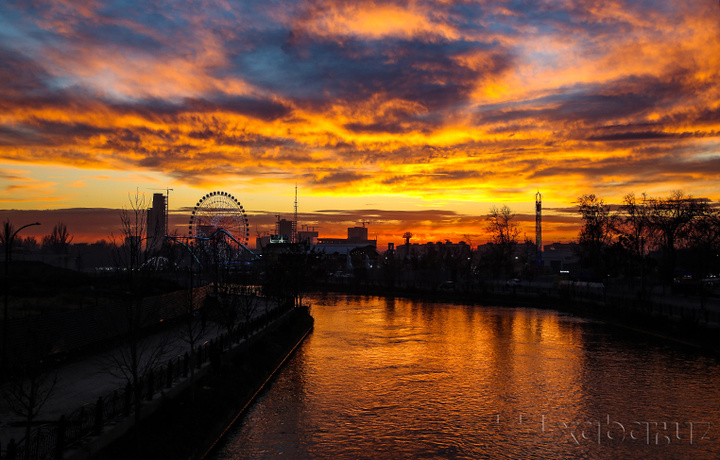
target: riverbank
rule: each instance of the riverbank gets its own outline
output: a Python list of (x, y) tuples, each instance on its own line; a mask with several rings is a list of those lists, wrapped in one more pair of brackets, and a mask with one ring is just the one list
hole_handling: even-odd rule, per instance
[[(518, 287), (496, 286), (494, 290), (486, 288), (473, 291), (438, 290), (432, 291), (415, 288), (372, 286), (357, 284), (342, 284), (331, 283), (322, 285), (321, 291), (336, 292), (357, 295), (367, 295), (406, 298), (414, 300), (423, 300), (492, 306), (551, 309), (576, 316), (601, 321), (623, 330), (674, 343), (681, 346), (697, 349), (720, 358), (720, 330), (711, 323), (700, 321), (700, 314), (707, 314), (708, 310), (700, 310), (695, 307), (688, 307), (688, 298), (667, 296), (662, 299), (662, 305), (647, 298), (643, 300), (604, 295), (600, 292), (585, 295), (558, 290), (555, 294), (546, 290)], [(715, 316), (717, 321), (718, 312), (710, 312)]]
[(282, 363), (313, 328), (313, 320), (307, 308), (297, 308), (262, 333), (248, 341), (245, 345), (223, 356), (221, 363), (215, 371), (199, 379), (194, 390), (187, 390), (172, 400), (166, 400), (159, 409), (122, 437), (101, 450), (94, 458), (111, 460), (138, 459), (199, 459), (203, 457), (228, 427), (254, 398)]

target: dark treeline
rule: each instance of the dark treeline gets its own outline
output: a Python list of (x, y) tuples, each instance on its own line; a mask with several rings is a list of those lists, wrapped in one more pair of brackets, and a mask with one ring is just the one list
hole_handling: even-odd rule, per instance
[(667, 286), (682, 280), (699, 281), (720, 271), (720, 211), (712, 206), (708, 199), (689, 196), (680, 191), (675, 191), (665, 198), (650, 197), (644, 194), (638, 197), (631, 193), (625, 196), (620, 205), (612, 206), (594, 194), (581, 195), (577, 200), (578, 210), (583, 221), (578, 240), (578, 255), (585, 274), (598, 280), (617, 278), (628, 280), (639, 280), (643, 286), (649, 281)]
[(489, 281), (520, 279), (526, 281), (568, 278), (576, 280), (602, 283), (606, 286), (625, 286), (634, 291), (643, 292), (653, 286), (673, 287), (679, 294), (699, 293), (704, 279), (709, 286), (710, 280), (720, 273), (720, 210), (708, 199), (689, 196), (681, 191), (675, 191), (664, 197), (637, 196), (631, 193), (625, 196), (620, 204), (611, 204), (594, 194), (581, 195), (575, 203), (582, 222), (576, 242), (564, 246), (572, 246), (575, 262), (561, 274), (543, 261), (536, 244), (521, 232), (514, 213), (508, 206), (492, 207), (485, 217), (484, 235), (489, 244), (473, 246), (471, 239), (454, 245), (448, 241), (421, 245), (402, 245), (373, 259), (372, 251), (354, 251), (349, 265), (343, 255), (334, 262), (325, 258), (325, 273), (340, 269), (357, 281), (386, 286), (410, 286), (433, 289), (450, 280), (455, 290), (473, 289)]
[[(708, 199), (689, 196), (679, 190), (664, 197), (629, 194), (618, 204), (610, 204), (595, 194), (581, 195), (575, 203), (582, 222), (575, 247), (577, 266), (571, 270), (570, 277), (588, 281), (626, 283), (644, 287), (648, 284), (667, 286), (700, 281), (720, 272), (720, 210)], [(481, 232), (489, 244), (477, 246), (468, 236), (460, 243), (441, 242), (418, 245), (400, 245), (393, 251), (379, 252), (373, 248), (358, 248), (350, 254), (324, 254), (321, 249), (300, 248), (276, 250), (251, 263), (253, 276), (246, 276), (246, 282), (264, 286), (278, 297), (294, 297), (315, 280), (340, 274), (383, 284), (407, 283), (438, 284), (448, 280), (461, 284), (477, 284), (487, 280), (532, 279), (541, 275), (555, 275), (547, 264), (543, 265), (534, 242), (521, 232), (512, 210), (507, 206), (490, 208)], [(116, 255), (124, 252), (135, 253), (131, 246), (139, 244), (143, 239), (141, 233), (128, 234), (129, 224), (118, 237), (88, 245), (73, 245), (71, 235), (64, 223), (60, 222), (39, 242), (32, 237), (22, 238), (20, 234), (12, 242), (18, 255), (34, 249), (44, 251), (49, 261), (53, 253), (78, 269), (102, 266), (116, 267), (120, 265)], [(183, 267), (185, 271), (193, 269), (189, 251), (197, 251), (166, 240), (159, 252), (144, 254), (143, 263), (161, 263), (170, 267)], [(197, 277), (212, 282), (220, 275), (211, 271), (202, 273), (197, 264)], [(3, 246), (12, 227), (6, 221), (6, 229), (0, 237)], [(212, 260), (203, 261), (206, 266), (223, 266)], [(244, 274), (250, 265), (243, 265)]]

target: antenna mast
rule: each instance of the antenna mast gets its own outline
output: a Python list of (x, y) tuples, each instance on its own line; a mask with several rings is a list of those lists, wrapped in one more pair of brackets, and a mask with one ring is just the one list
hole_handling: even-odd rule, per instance
[(298, 202), (297, 187), (297, 183), (295, 186), (295, 191), (294, 214), (294, 220), (292, 224), (292, 228), (291, 243), (297, 243), (298, 241), (297, 235), (298, 213)]

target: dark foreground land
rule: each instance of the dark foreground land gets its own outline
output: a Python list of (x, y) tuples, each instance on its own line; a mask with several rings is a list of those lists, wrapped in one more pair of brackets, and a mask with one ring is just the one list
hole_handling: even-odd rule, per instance
[[(312, 327), (312, 318), (307, 309), (296, 309), (291, 313), (240, 347), (224, 355), (220, 364), (196, 383), (194, 391), (188, 390), (173, 399), (163, 396), (160, 409), (144, 420), (139, 425), (92, 457), (102, 459), (200, 459), (253, 398), (256, 393)], [(578, 287), (566, 288), (550, 287), (534, 284), (511, 286), (501, 283), (476, 286), (471, 290), (376, 286), (360, 283), (330, 283), (318, 286), (320, 291), (334, 291), (362, 295), (377, 295), (474, 304), (553, 309), (583, 317), (596, 318), (615, 325), (631, 333), (639, 332), (720, 355), (720, 298), (701, 299), (689, 296), (637, 296)], [(75, 304), (75, 296), (83, 296), (83, 305), (92, 295), (92, 307), (108, 308), (97, 300), (117, 295), (118, 288), (113, 280), (43, 267), (28, 267), (25, 287), (15, 285), (10, 298), (25, 307), (32, 297), (38, 298), (67, 295), (67, 304)], [(152, 286), (148, 294), (161, 294), (177, 287), (170, 278)], [(31, 284), (41, 284), (41, 279), (49, 279), (47, 285), (37, 290), (28, 289)]]
[[(12, 264), (7, 276), (8, 312), (11, 319), (50, 314), (97, 306), (106, 306), (125, 296), (128, 289), (125, 283), (126, 276), (121, 272), (102, 272), (91, 274), (53, 266), (41, 262), (17, 261)], [(144, 285), (142, 295), (147, 297), (165, 294), (186, 288), (188, 284), (178, 276), (155, 276)], [(0, 282), (4, 282), (6, 274), (3, 267), (0, 263)]]
[(277, 369), (312, 329), (313, 321), (307, 308), (296, 308), (287, 316), (242, 347), (224, 356), (221, 364), (208, 375), (198, 381), (194, 391), (188, 390), (174, 400), (167, 400), (155, 413), (143, 420), (123, 437), (104, 448), (93, 458), (111, 460), (142, 459), (202, 459), (223, 433), (253, 400), (256, 393), (262, 390), (267, 381), (271, 379)]

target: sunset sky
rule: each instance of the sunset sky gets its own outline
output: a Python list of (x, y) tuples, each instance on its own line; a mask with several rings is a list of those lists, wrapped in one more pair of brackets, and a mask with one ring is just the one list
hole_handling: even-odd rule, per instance
[(545, 209), (544, 241), (566, 241), (577, 236), (577, 215), (570, 211), (579, 194), (594, 193), (615, 204), (627, 193), (667, 196), (676, 189), (715, 201), (720, 199), (720, 9), (719, 0), (657, 1), (456, 1), (450, 0), (391, 2), (300, 0), (191, 1), (6, 0), (0, 3), (0, 210), (18, 226), (38, 219), (44, 225), (24, 230), (23, 235), (46, 235), (61, 218), (80, 242), (106, 237), (119, 223), (116, 210), (128, 204), (128, 194), (170, 191), (171, 224), (185, 233), (190, 210), (203, 195), (216, 189), (232, 194), (247, 209), (252, 234), (271, 230), (276, 214), (292, 218), (295, 185), (299, 192), (299, 224), (316, 226), (322, 236), (343, 236), (346, 228), (369, 220), (370, 235), (379, 239), (379, 247), (402, 242), (402, 232), (413, 231), (416, 242), (472, 237), (474, 245), (485, 241), (483, 218), (491, 206), (510, 205), (530, 240), (534, 238), (534, 198), (539, 189)]

